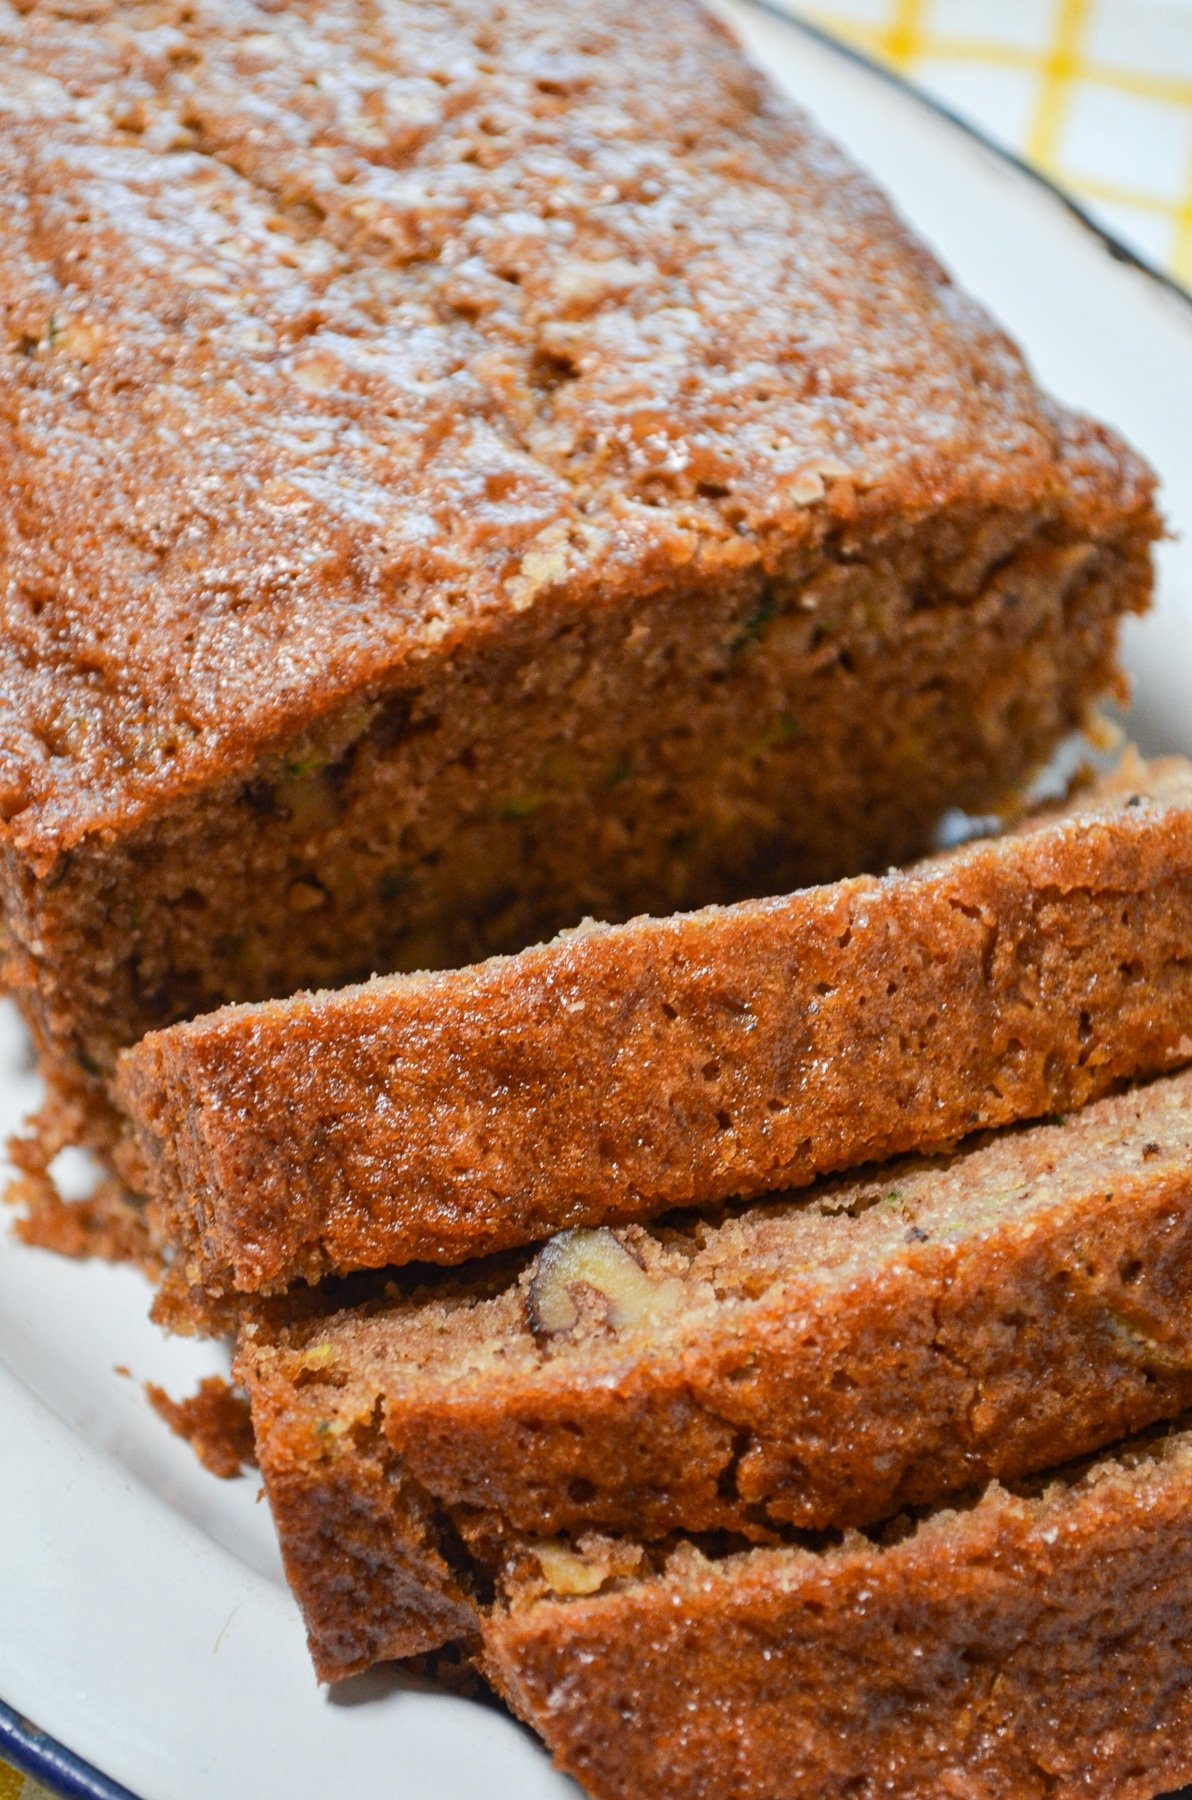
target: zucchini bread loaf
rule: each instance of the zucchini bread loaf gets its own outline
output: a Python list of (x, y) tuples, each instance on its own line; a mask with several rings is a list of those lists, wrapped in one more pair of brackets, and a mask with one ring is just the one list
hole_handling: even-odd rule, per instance
[(496, 1685), (594, 1800), (880, 1800), (1149, 1800), (1192, 1779), (1192, 1691), (1187, 1664), (1192, 1628), (1192, 1431), (1184, 1428), (1124, 1445), (1095, 1467), (1064, 1472), (1031, 1493), (993, 1487), (969, 1510), (941, 1512), (870, 1541), (853, 1534), (829, 1549), (768, 1548), (717, 1556), (685, 1543), (651, 1568), (572, 1571), (553, 1592), (550, 1567), (529, 1558), (485, 1628), (485, 1667)]
[(561, 1579), (588, 1580), (575, 1561), (591, 1543), (632, 1571), (635, 1546), (679, 1530), (765, 1543), (802, 1532), (868, 1524), (987, 1479), (1043, 1469), (1192, 1405), (1192, 1071), (1099, 1102), (1064, 1122), (1001, 1133), (950, 1158), (893, 1164), (795, 1200), (731, 1211), (721, 1219), (564, 1234), (518, 1272), (483, 1265), (438, 1293), (385, 1292), (341, 1310), (258, 1319), (242, 1330), (237, 1367), (250, 1395), (258, 1457), (319, 1676), (328, 1680), (477, 1631), (493, 1570), (526, 1546)]
[(766, 901), (587, 932), (482, 966), (220, 1012), (152, 1035), (123, 1056), (118, 1090), (137, 1131), (126, 1162), (132, 1181), (155, 1196), (158, 1227), (177, 1252), (171, 1282), (194, 1314), (234, 1292), (275, 1291), (297, 1280), (423, 1259), (449, 1263), (577, 1226), (653, 1216), (671, 1207), (749, 1197), (995, 1125), (1069, 1109), (1125, 1080), (1192, 1060), (1192, 767), (1176, 759), (1148, 767), (1130, 755), (1116, 774), (1000, 838), (984, 839), (913, 869)]
[(58, 1136), (111, 1137), (106, 1091), (117, 1050), (153, 1026), (224, 1003), (516, 948), (580, 919), (724, 900), (899, 860), (922, 849), (942, 808), (997, 803), (1115, 681), (1118, 621), (1147, 602), (1157, 524), (1150, 475), (1110, 432), (1061, 410), (1037, 390), (1016, 350), (908, 233), (870, 182), (747, 68), (733, 42), (687, 0), (512, 0), (495, 10), (464, 0), (156, 0), (148, 7), (24, 0), (0, 11), (0, 875), (10, 981), (34, 1029), (59, 1102)]

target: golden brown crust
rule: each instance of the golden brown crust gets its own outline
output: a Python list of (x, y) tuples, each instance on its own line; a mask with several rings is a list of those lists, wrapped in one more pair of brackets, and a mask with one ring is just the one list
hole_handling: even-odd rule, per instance
[(999, 804), (1117, 679), (1117, 621), (1147, 603), (1156, 519), (1151, 476), (1115, 436), (1040, 396), (1015, 348), (954, 286), (866, 180), (746, 68), (730, 39), (685, 0), (561, 7), (523, 0), (482, 21), (465, 0), (259, 4), (95, 4), (81, 18), (38, 0), (0, 17), (0, 857), (0, 887), (19, 994), (55, 1087), (74, 1098), (91, 1145), (107, 1150), (115, 1125), (105, 1089), (117, 1049), (155, 1026), (220, 1004), (515, 948), (593, 911), (617, 919), (818, 880), (919, 854), (942, 808)]
[(1192, 1437), (1183, 1431), (1157, 1446), (1133, 1445), (1085, 1476), (1058, 1480), (1038, 1498), (1020, 1498), (995, 1487), (969, 1512), (935, 1514), (903, 1541), (884, 1546), (853, 1540), (826, 1554), (763, 1549), (716, 1564), (686, 1549), (664, 1575), (588, 1599), (543, 1602), (492, 1616), (485, 1629), (487, 1672), (592, 1799), (745, 1800), (923, 1800), (924, 1795), (1006, 1800), (1149, 1799), (1192, 1778), (1192, 1694), (1187, 1681), (1187, 1644), (1192, 1628)]
[(749, 1197), (984, 1128), (1077, 1106), (1122, 1080), (1172, 1067), (1192, 1056), (1192, 769), (1175, 763), (1127, 769), (1064, 813), (912, 870), (717, 911), (582, 932), (500, 962), (220, 1013), (150, 1036), (121, 1060), (120, 1094), (136, 1128), (137, 1166), (179, 1257), (179, 1278), (204, 1294), (277, 1290), (293, 1280), (420, 1259), (454, 1262), (574, 1226), (648, 1217), (675, 1206)]
[(144, 19), (103, 3), (79, 20), (34, 3), (0, 22), (0, 136), (4, 149), (3, 345), (5, 626), (4, 812), (10, 842), (42, 861), (99, 827), (112, 832), (256, 761), (345, 703), (479, 642), (523, 613), (630, 604), (694, 564), (710, 579), (745, 564), (773, 570), (807, 547), (877, 541), (915, 517), (972, 507), (1048, 518), (1063, 538), (1123, 540), (1154, 530), (1150, 477), (1116, 439), (1043, 399), (1015, 349), (908, 234), (881, 195), (746, 66), (731, 41), (686, 0), (639, 8), (604, 0), (574, 11), (522, 0), (482, 23), (463, 0), (423, 6), (165, 4)]
[[(733, 1211), (725, 1220), (556, 1239), (512, 1281), (488, 1270), (405, 1299), (395, 1295), (301, 1320), (282, 1309), (243, 1330), (236, 1367), (249, 1392), (271, 1501), (277, 1468), (286, 1472), (278, 1530), (307, 1542), (315, 1513), (334, 1542), (333, 1513), (381, 1460), (390, 1490), (472, 1547), (475, 1569), (500, 1563), (506, 1543), (608, 1532), (629, 1545), (680, 1530), (771, 1542), (786, 1532), (861, 1526), (997, 1476), (1015, 1478), (1085, 1452), (1192, 1405), (1192, 1072), (1099, 1102), (1063, 1123), (1004, 1133), (936, 1162), (907, 1162), (815, 1188), (805, 1199)], [(320, 1673), (331, 1676), (349, 1644), (360, 1667), (372, 1644), (329, 1586), (330, 1565), (311, 1555), (290, 1570)], [(421, 1540), (392, 1526), (374, 1553), (408, 1572)]]

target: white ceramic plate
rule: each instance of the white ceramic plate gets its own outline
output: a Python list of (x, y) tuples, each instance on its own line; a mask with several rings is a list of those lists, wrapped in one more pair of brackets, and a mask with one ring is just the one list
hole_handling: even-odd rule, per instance
[[(385, 1672), (330, 1695), (316, 1688), (255, 1480), (217, 1483), (149, 1412), (139, 1383), (153, 1378), (179, 1396), (222, 1362), (219, 1348), (164, 1340), (146, 1321), (147, 1288), (131, 1271), (69, 1263), (0, 1238), (0, 1697), (111, 1779), (66, 1770), (71, 1793), (112, 1794), (111, 1780), (150, 1800), (395, 1800), (556, 1800), (577, 1790), (554, 1774), (530, 1736), (497, 1710), (414, 1689)], [(891, 188), (906, 214), (1027, 347), (1041, 378), (1059, 394), (1121, 426), (1161, 471), (1172, 526), (1192, 529), (1192, 309), (1184, 298), (1116, 253), (1052, 191), (896, 83), (748, 0), (724, 0), (721, 10), (741, 29), (755, 57)], [(1159, 611), (1130, 633), (1128, 654), (1139, 684), (1134, 729), (1147, 749), (1192, 749), (1192, 542), (1163, 546)], [(38, 1096), (20, 1030), (7, 1010), (0, 1017), (0, 1129), (12, 1129)]]

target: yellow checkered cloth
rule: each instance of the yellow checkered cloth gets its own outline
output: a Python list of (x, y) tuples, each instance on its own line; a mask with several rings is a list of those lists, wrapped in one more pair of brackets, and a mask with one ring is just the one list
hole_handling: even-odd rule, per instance
[[(1073, 192), (1111, 231), (1144, 256), (1192, 285), (1192, 0), (834, 0), (826, 5), (779, 1), (893, 66)], [(0, 1761), (0, 1800), (50, 1800), (43, 1788)]]
[(1114, 235), (1147, 259), (1192, 286), (1192, 0), (779, 0), (780, 4), (845, 38), (865, 52), (888, 63), (1064, 186)]
[(6, 1763), (0, 1760), (0, 1800), (53, 1800), (41, 1785), (20, 1773)]

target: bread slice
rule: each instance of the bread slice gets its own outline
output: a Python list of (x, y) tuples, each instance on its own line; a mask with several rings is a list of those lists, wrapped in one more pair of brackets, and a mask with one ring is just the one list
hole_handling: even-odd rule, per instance
[(601, 1591), (562, 1599), (541, 1575), (493, 1612), (485, 1627), (485, 1667), (492, 1681), (594, 1800), (719, 1800), (877, 1800), (968, 1800), (1149, 1800), (1192, 1779), (1192, 1688), (1187, 1675), (1192, 1633), (1192, 1428), (1126, 1444), (1092, 1468), (1065, 1472), (1029, 1493), (994, 1486), (969, 1510), (943, 1511), (874, 1542), (852, 1535), (830, 1549), (765, 1548), (719, 1557), (684, 1544), (653, 1570), (611, 1577)]
[(1192, 766), (1175, 760), (1147, 768), (1131, 756), (1113, 778), (1012, 832), (911, 869), (721, 910), (591, 929), (505, 960), (214, 1014), (150, 1036), (122, 1058), (118, 1090), (137, 1134), (131, 1176), (154, 1196), (162, 1232), (176, 1249), (176, 1278), (197, 1306), (233, 1292), (270, 1292), (330, 1274), (421, 1259), (450, 1263), (580, 1226), (645, 1218), (676, 1206), (745, 1198), (1007, 1122), (1069, 1109), (1127, 1079), (1192, 1058)]
[(200, 0), (170, 12), (25, 0), (0, 12), (0, 886), (10, 982), (34, 1029), (60, 1105), (56, 1131), (107, 1145), (115, 1051), (153, 1027), (218, 1005), (519, 948), (586, 915), (622, 918), (818, 881), (919, 853), (944, 807), (997, 804), (1116, 681), (1120, 616), (1147, 604), (1157, 520), (1151, 475), (1116, 437), (1040, 395), (1015, 348), (912, 237), (866, 178), (751, 72), (726, 32), (687, 0), (387, 1)]
[(997, 1476), (1016, 1478), (1192, 1406), (1192, 1070), (1094, 1104), (1066, 1121), (1003, 1132), (937, 1161), (906, 1161), (712, 1220), (574, 1233), (553, 1240), (515, 1276), (482, 1266), (440, 1293), (385, 1293), (339, 1312), (246, 1325), (236, 1364), (250, 1394), (258, 1453), (292, 1585), (304, 1610), (314, 1662), (325, 1680), (474, 1631), (482, 1569), (502, 1561), (511, 1541), (554, 1539), (557, 1556), (592, 1532), (629, 1544), (681, 1531), (771, 1542), (786, 1532), (860, 1526)]

